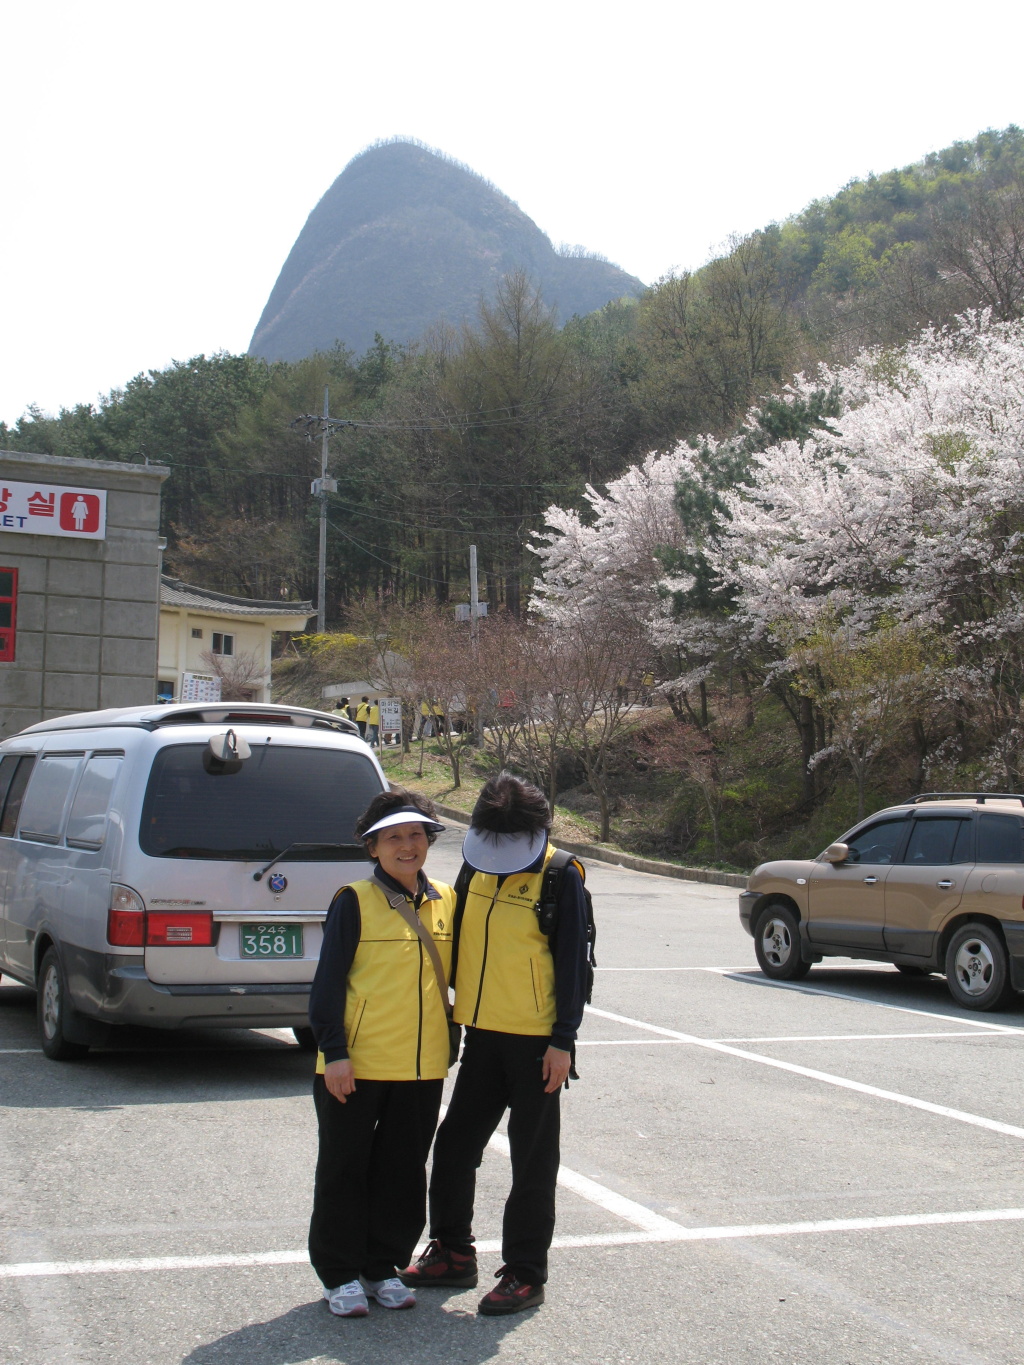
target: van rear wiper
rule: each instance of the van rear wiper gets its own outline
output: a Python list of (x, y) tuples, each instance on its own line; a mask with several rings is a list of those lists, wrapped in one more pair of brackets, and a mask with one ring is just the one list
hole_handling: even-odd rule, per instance
[(289, 853), (298, 849), (316, 849), (321, 850), (336, 849), (340, 850), (347, 849), (363, 849), (361, 844), (349, 844), (314, 842), (293, 842), (280, 852), (265, 866), (260, 870), (253, 874), (253, 880), (259, 882), (272, 867)]

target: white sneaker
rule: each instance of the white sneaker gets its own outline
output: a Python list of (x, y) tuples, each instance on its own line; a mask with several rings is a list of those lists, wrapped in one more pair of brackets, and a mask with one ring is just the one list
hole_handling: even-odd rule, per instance
[(358, 1279), (331, 1289), (323, 1287), (323, 1297), (327, 1300), (331, 1312), (337, 1316), (348, 1317), (367, 1316), (368, 1310), (367, 1298), (362, 1286)]
[(406, 1309), (416, 1307), (416, 1294), (406, 1287), (397, 1276), (378, 1281), (361, 1280), (366, 1295), (375, 1299), (381, 1306), (392, 1309)]

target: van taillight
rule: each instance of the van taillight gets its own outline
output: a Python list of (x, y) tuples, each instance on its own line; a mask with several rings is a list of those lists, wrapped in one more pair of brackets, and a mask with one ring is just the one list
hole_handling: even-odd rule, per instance
[(146, 917), (145, 942), (147, 946), (207, 946), (213, 943), (213, 922), (211, 912), (159, 912), (149, 911)]
[(145, 907), (140, 897), (130, 888), (113, 884), (111, 888), (107, 927), (107, 939), (112, 946), (143, 947), (145, 942)]

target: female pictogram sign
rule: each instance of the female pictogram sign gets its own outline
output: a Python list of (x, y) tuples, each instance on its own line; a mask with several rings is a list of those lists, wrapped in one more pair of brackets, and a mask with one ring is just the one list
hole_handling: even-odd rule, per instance
[(100, 500), (98, 496), (86, 493), (63, 492), (60, 497), (59, 522), (62, 529), (85, 534), (95, 533), (99, 526), (100, 514)]

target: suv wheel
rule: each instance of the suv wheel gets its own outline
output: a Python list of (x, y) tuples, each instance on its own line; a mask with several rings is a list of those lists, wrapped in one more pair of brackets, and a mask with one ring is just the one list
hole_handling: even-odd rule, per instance
[(946, 951), (945, 968), (948, 988), (955, 1002), (965, 1008), (980, 1011), (994, 1010), (1003, 1006), (1011, 994), (1007, 955), (1001, 936), (997, 930), (983, 923), (973, 922), (963, 926), (953, 934)]
[(51, 947), (45, 953), (41, 963), (37, 986), (37, 1017), (40, 1040), (44, 1055), (53, 1060), (72, 1060), (84, 1057), (89, 1051), (88, 1045), (67, 1041), (64, 1036), (64, 1023), (67, 1011), (66, 1000), (66, 991), (60, 958), (56, 949)]
[(767, 905), (758, 915), (754, 929), (755, 952), (760, 969), (769, 978), (792, 981), (803, 978), (809, 972), (811, 964), (801, 959), (799, 925), (795, 913), (781, 901)]

